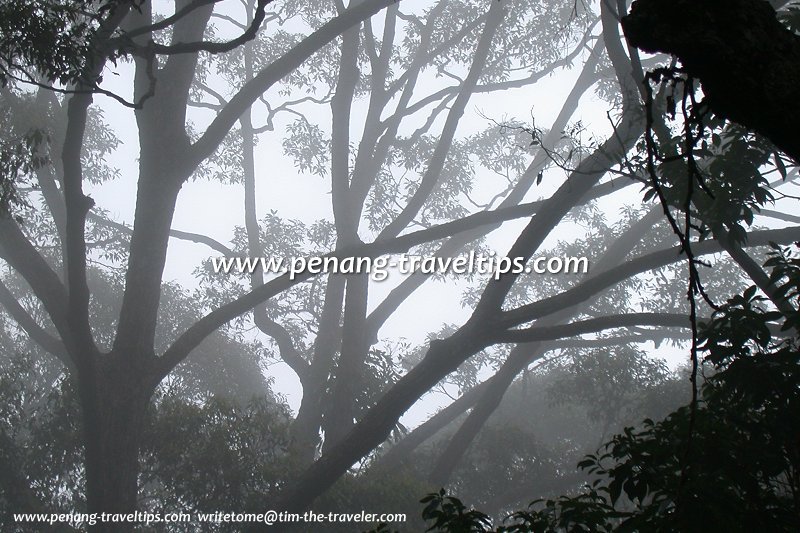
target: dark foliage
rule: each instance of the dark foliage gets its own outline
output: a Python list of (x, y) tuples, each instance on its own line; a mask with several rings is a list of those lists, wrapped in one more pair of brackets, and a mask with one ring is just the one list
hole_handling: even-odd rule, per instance
[(96, 80), (84, 80), (83, 77), (92, 66), (89, 62), (99, 51), (94, 48), (93, 38), (107, 16), (123, 4), (139, 5), (142, 0), (104, 0), (99, 2), (95, 0), (5, 0), (0, 3), (0, 84), (5, 86), (12, 80), (57, 83), (64, 85), (75, 84), (82, 80), (93, 84)]
[[(597, 454), (589, 455), (578, 465), (596, 478), (580, 495), (533, 502), (529, 509), (512, 514), (495, 530), (482, 512), (467, 510), (461, 502), (443, 492), (426, 496), (423, 516), (433, 523), (430, 530), (455, 532), (482, 531), (681, 531), (796, 531), (800, 526), (800, 374), (796, 313), (786, 315), (770, 310), (765, 299), (752, 287), (730, 299), (699, 331), (709, 375), (701, 388), (701, 397), (690, 433), (691, 406), (680, 407), (658, 423), (647, 419), (638, 428), (627, 428), (607, 442)], [(796, 248), (775, 248), (766, 264), (773, 269), (772, 279), (786, 299), (796, 309), (800, 279), (800, 262)], [(775, 321), (783, 320), (782, 332)]]

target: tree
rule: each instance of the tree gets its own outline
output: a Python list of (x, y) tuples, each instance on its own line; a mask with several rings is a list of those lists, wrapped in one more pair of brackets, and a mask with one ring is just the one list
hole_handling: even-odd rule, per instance
[[(509, 388), (497, 410), (477, 436), (450, 477), (448, 491), (493, 517), (502, 516), (528, 504), (531, 500), (569, 493), (580, 488), (588, 480), (584, 474), (576, 470), (575, 465), (615, 433), (645, 418), (659, 419), (682, 404), (689, 396), (684, 375), (666, 372), (664, 361), (653, 360), (645, 353), (627, 346), (622, 348), (567, 349), (542, 361)], [(425, 479), (440, 456), (442, 449), (459, 429), (456, 422), (430, 439), (403, 465)]]
[[(511, 514), (496, 529), (485, 514), (465, 507), (460, 500), (442, 492), (425, 497), (424, 517), (435, 522), (432, 528), (438, 531), (703, 531), (712, 526), (740, 532), (760, 528), (786, 532), (798, 527), (797, 490), (798, 446), (797, 442), (798, 374), (797, 335), (786, 336), (786, 331), (796, 332), (797, 312), (785, 314), (769, 309), (768, 300), (753, 286), (730, 298), (702, 328), (703, 350), (710, 375), (703, 384), (701, 403), (681, 407), (657, 422), (647, 419), (637, 427), (628, 427), (608, 441), (596, 454), (589, 455), (579, 464), (596, 477), (580, 494), (533, 502), (528, 509)], [(772, 269), (771, 278), (779, 285), (781, 293), (796, 306), (798, 293), (798, 260), (796, 247), (776, 247), (766, 265)]]
[[(785, 425), (795, 417), (797, 363), (796, 328), (797, 306), (796, 259), (791, 250), (772, 245), (775, 251), (765, 265), (775, 268), (770, 276), (756, 274), (759, 282), (717, 309), (699, 337), (717, 373), (704, 383), (701, 403), (696, 400), (657, 423), (647, 419), (642, 429), (629, 428), (606, 445), (604, 455), (590, 456), (580, 465), (599, 477), (585, 494), (548, 501), (531, 512), (522, 511), (508, 517), (512, 524), (491, 531), (623, 531), (647, 529), (691, 531), (712, 524), (719, 528), (748, 530), (758, 527), (783, 530), (796, 529), (796, 430)], [(795, 158), (794, 139), (777, 113), (761, 109), (758, 117), (753, 112), (756, 92), (748, 89), (735, 95), (722, 76), (745, 64), (751, 88), (778, 87), (775, 93), (765, 92), (770, 106), (777, 101), (783, 114), (792, 103), (792, 89), (781, 91), (775, 64), (795, 56), (797, 37), (779, 24), (767, 3), (742, 2), (732, 6), (706, 2), (686, 7), (685, 14), (659, 2), (638, 1), (622, 23), (631, 42), (647, 51), (668, 51), (678, 56), (690, 76), (699, 76), (707, 97), (700, 103), (720, 117), (733, 119), (768, 136)], [(695, 101), (690, 81), (667, 77), (673, 86), (683, 83), (686, 152), (669, 149), (663, 126), (649, 108), (649, 124), (668, 154), (678, 154), (671, 161), (687, 161), (689, 186), (681, 186), (686, 215), (684, 243), (690, 230), (690, 205), (707, 208), (692, 215), (706, 218), (712, 232), (719, 235), (730, 220), (714, 222), (706, 202), (720, 192), (704, 186), (704, 172), (696, 173), (694, 122), (702, 129), (717, 119), (705, 117)], [(435, 522), (431, 529), (488, 531), (492, 526), (486, 515), (474, 510), (467, 512), (461, 501), (441, 493), (428, 496), (424, 517)], [(665, 172), (667, 160), (648, 153), (651, 166), (656, 158), (662, 168), (649, 170), (668, 217), (671, 209), (667, 204), (680, 183)], [(777, 40), (753, 38), (765, 25), (778, 32)], [(696, 179), (708, 196), (698, 202), (693, 198), (691, 181)], [(782, 333), (774, 337), (775, 320), (783, 321)], [(721, 48), (721, 34), (730, 31), (731, 39)], [(720, 170), (713, 162), (703, 170)], [(756, 19), (743, 26), (745, 15)], [(742, 183), (728, 182), (728, 187), (741, 187)], [(756, 295), (759, 288), (768, 297)], [(687, 100), (693, 104), (687, 114)]]
[[(0, 253), (12, 276), (21, 276), (35, 297), (11, 290), (1, 293), (7, 314), (43, 349), (62, 360), (77, 391), (82, 421), (87, 509), (123, 513), (136, 508), (143, 453), (142, 438), (153, 399), (201, 343), (221, 327), (234, 339), (254, 324), (261, 347), (293, 369), (303, 387), (302, 403), (290, 429), (296, 477), (271, 503), (284, 510), (304, 509), (363, 459), (366, 468), (390, 435), (403, 444), (400, 417), (418, 400), (453, 373), (464, 385), (464, 400), (452, 412), (472, 410), (437, 462), (433, 481), (447, 481), (515, 378), (532, 362), (570, 340), (610, 345), (659, 340), (672, 335), (652, 328), (686, 328), (685, 307), (643, 274), (657, 268), (668, 281), (679, 258), (669, 231), (659, 224), (658, 209), (631, 210), (629, 218), (614, 227), (595, 223), (585, 239), (552, 248), (545, 240), (560, 227), (592, 218), (598, 200), (624, 189), (618, 180), (600, 181), (611, 172), (632, 185), (649, 182), (640, 139), (647, 125), (641, 106), (641, 60), (623, 47), (614, 13), (602, 2), (599, 14), (566, 0), (550, 2), (440, 2), (417, 14), (386, 0), (366, 0), (360, 3), (246, 2), (240, 12), (216, 2), (180, 1), (163, 16), (149, 3), (112, 2), (90, 15), (89, 46), (68, 65), (80, 69), (63, 101), (42, 90), (34, 95), (44, 113), (38, 126), (51, 132), (46, 154), (53, 164), (28, 168), (27, 177), (38, 189), (25, 192), (39, 219), (23, 225), (8, 213), (0, 222)], [(198, 267), (194, 307), (202, 313), (176, 332), (174, 314), (163, 314), (167, 284), (162, 280), (170, 239), (199, 243), (225, 255), (376, 257), (413, 251), (447, 259), (474, 245), (507, 220), (530, 219), (503, 257), (525, 261), (548, 250), (592, 245), (598, 256), (588, 277), (545, 280), (521, 273), (474, 277), (464, 296), (472, 314), (459, 326), (444, 329), (417, 352), (378, 338), (387, 320), (428, 278), (420, 273), (407, 277), (373, 308), (374, 285), (367, 274), (314, 276), (310, 272), (268, 278), (259, 267), (241, 277), (214, 275), (208, 262)], [(132, 59), (131, 107), (139, 146), (133, 226), (114, 221), (89, 198), (93, 170), (105, 179), (114, 175), (99, 163), (113, 147), (92, 104), (104, 70), (113, 59)], [(581, 57), (587, 62), (549, 130), (526, 126), (520, 119), (490, 122), (486, 129), (466, 135), (463, 118), (478, 95), (531, 86)], [(301, 173), (319, 174), (330, 189), (332, 215), (308, 224), (259, 210), (257, 191), (257, 142), (282, 147)], [(192, 187), (192, 179), (225, 177), (243, 187), (244, 226), (233, 230), (229, 242), (172, 228), (181, 190)], [(620, 107), (614, 110), (613, 131), (602, 141), (584, 143), (572, 117), (583, 94), (596, 83)], [(744, 142), (743, 133), (721, 123), (715, 134), (726, 142), (707, 157), (734, 169), (762, 169), (774, 150), (767, 142), (745, 151), (728, 151)], [(714, 209), (726, 213), (769, 192), (758, 180), (735, 195), (721, 196)], [(751, 265), (740, 245), (710, 238), (692, 248), (699, 255), (727, 250), (739, 264)], [(98, 258), (110, 261), (101, 271), (116, 273), (116, 293), (105, 297), (89, 280)], [(797, 228), (749, 232), (748, 246), (795, 240)], [(643, 313), (629, 299), (644, 287), (659, 295)], [(477, 173), (497, 176), (500, 184), (483, 192)], [(632, 335), (579, 336), (632, 327)], [(285, 116), (294, 116), (281, 139), (273, 132)], [(234, 28), (214, 40), (211, 21)], [(319, 94), (306, 93), (309, 80), (319, 80)], [(776, 169), (792, 167), (778, 154), (772, 164)], [(116, 319), (110, 322), (98, 310), (106, 306)], [(480, 386), (476, 376), (498, 370)], [(409, 365), (402, 373), (395, 355)]]

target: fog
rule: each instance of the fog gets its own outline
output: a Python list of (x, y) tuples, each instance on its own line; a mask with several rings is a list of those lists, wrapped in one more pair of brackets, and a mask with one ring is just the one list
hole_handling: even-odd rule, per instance
[[(10, 512), (190, 513), (189, 524), (146, 524), (155, 531), (194, 531), (199, 513), (314, 512), (403, 513), (390, 530), (423, 531), (420, 498), (441, 488), (495, 518), (525, 507), (536, 499), (575, 493), (594, 478), (576, 464), (626, 427), (663, 416), (692, 399), (687, 261), (652, 184), (645, 138), (644, 71), (669, 62), (669, 56), (640, 54), (626, 43), (610, 3), (545, 0), (402, 2), (371, 0), (340, 2), (228, 0), (219, 2), (121, 2), (109, 12), (116, 25), (83, 67), (95, 75), (46, 88), (14, 80), (1, 90), (5, 192), (0, 231), (2, 327), (0, 331), (0, 452), (6, 461), (2, 508)], [(748, 222), (747, 254), (762, 264), (768, 242), (791, 243), (799, 237), (789, 217), (797, 170), (767, 150), (754, 168), (771, 183), (775, 204)], [(712, 300), (723, 301), (754, 282), (694, 207), (694, 226), (684, 228), (700, 258), (702, 287)], [(265, 272), (264, 265), (241, 269), (241, 259), (321, 259), (381, 258), (390, 265), (379, 281), (367, 271)], [(359, 531), (380, 522), (310, 524), (304, 520), (276, 530)], [(588, 267), (567, 272), (543, 272), (550, 259), (584, 261)], [(707, 169), (735, 136), (727, 130), (698, 165)], [(402, 271), (409, 256), (442, 267), (437, 271)], [(674, 93), (655, 85), (653, 105), (661, 111)], [(24, 145), (21, 165), (11, 149), (34, 131), (41, 137)], [(239, 531), (243, 525), (219, 522), (201, 530)], [(680, 125), (665, 119), (664, 134), (680, 140)], [(713, 309), (698, 295), (697, 315), (705, 320)], [(684, 205), (672, 197), (671, 211), (681, 223)], [(216, 261), (237, 259), (236, 266), (220, 272)]]

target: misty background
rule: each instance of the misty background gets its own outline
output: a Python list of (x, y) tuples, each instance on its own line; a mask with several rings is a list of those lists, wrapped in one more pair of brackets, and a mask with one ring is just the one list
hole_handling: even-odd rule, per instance
[[(648, 178), (642, 73), (670, 60), (629, 49), (617, 23), (625, 3), (550, 0), (402, 2), (285, 0), (195, 3), (151, 1), (127, 10), (114, 36), (131, 51), (103, 64), (101, 88), (114, 95), (62, 94), (15, 81), (0, 92), (5, 143), (36, 129), (44, 134), (29, 152), (38, 158), (22, 170), (0, 231), (2, 325), (0, 383), (3, 452), (7, 460), (6, 506), (12, 509), (147, 509), (155, 512), (241, 510), (277, 507), (408, 513), (407, 531), (420, 531), (419, 498), (442, 487), (495, 517), (525, 506), (533, 500), (578, 491), (591, 477), (576, 464), (626, 426), (661, 417), (690, 400), (687, 267)], [(723, 301), (753, 282), (715, 239), (713, 215), (741, 210), (749, 257), (761, 265), (767, 243), (797, 240), (792, 205), (797, 168), (768, 144), (723, 128), (700, 164), (753, 175), (773, 203), (761, 212), (735, 191), (704, 221), (702, 285), (712, 298)], [(517, 257), (588, 256), (587, 274), (453, 275), (399, 275), (377, 282), (364, 275), (320, 275), (293, 282), (277, 275), (214, 274), (210, 257), (297, 257), (401, 254), (454, 257), (472, 252)], [(244, 33), (263, 9), (263, 20), (255, 37), (219, 54), (213, 46), (181, 47), (187, 43), (226, 43)], [(667, 122), (666, 135), (679, 138), (680, 126)], [(712, 309), (699, 300), (698, 316), (709, 317)]]

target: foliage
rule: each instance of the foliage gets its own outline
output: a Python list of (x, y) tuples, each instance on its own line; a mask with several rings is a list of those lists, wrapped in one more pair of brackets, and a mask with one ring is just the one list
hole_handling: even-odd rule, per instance
[[(286, 407), (269, 394), (242, 404), (217, 396), (200, 403), (189, 400), (179, 386), (171, 389), (163, 388), (151, 407), (142, 437), (141, 461), (146, 466), (140, 476), (140, 508), (156, 512), (218, 511), (220, 507), (235, 509), (254, 509), (260, 499), (289, 477), (289, 464), (286, 458), (288, 413)], [(0, 373), (0, 453), (9, 475), (0, 486), (0, 515), (31, 508), (23, 479), (27, 478), (36, 499), (50, 512), (70, 512), (84, 507), (85, 499), (82, 466), (83, 454), (82, 431), (76, 390), (70, 379), (57, 375), (53, 385), (43, 397), (31, 390), (35, 375), (43, 370), (35, 367), (31, 357), (17, 355), (1, 366)]]
[[(291, 460), (288, 423), (291, 419), (288, 407), (270, 393), (244, 401), (222, 396), (211, 396), (199, 401), (178, 382), (161, 388), (149, 410), (142, 436), (139, 508), (143, 511), (163, 513), (177, 512), (194, 513), (233, 509), (243, 512), (261, 512), (264, 501), (290, 480), (297, 467)], [(4, 477), (0, 487), (0, 518), (24, 510), (44, 509), (48, 512), (75, 512), (85, 508), (82, 431), (76, 392), (70, 380), (57, 371), (54, 384), (43, 397), (33, 386), (53, 375), (52, 369), (37, 367), (33, 357), (20, 354), (2, 363), (0, 374), (0, 472)], [(411, 515), (418, 494), (425, 489), (418, 479), (403, 473), (390, 476), (347, 476), (314, 507), (316, 512), (357, 512), (363, 509), (391, 509), (393, 513), (405, 511)], [(238, 524), (220, 524), (212, 531), (239, 531)], [(187, 524), (184, 529), (175, 524), (169, 531), (195, 531), (197, 525)], [(352, 531), (352, 524), (341, 524), (340, 531)]]
[(635, 412), (641, 407), (636, 404), (643, 400), (646, 393), (666, 381), (670, 375), (664, 361), (647, 357), (643, 352), (628, 346), (624, 346), (613, 350), (601, 349), (580, 350), (571, 357), (571, 371), (559, 375), (549, 386), (549, 393), (558, 402), (563, 403), (568, 400), (586, 405), (590, 419), (601, 420), (607, 425), (628, 418), (631, 412)]
[(5, 217), (9, 214), (19, 217), (18, 209), (30, 206), (24, 195), (19, 193), (19, 187), (30, 183), (32, 173), (47, 163), (48, 159), (40, 148), (48, 143), (48, 132), (38, 127), (31, 127), (30, 118), (37, 111), (31, 98), (9, 87), (0, 89), (0, 122), (5, 126), (0, 134), (0, 211)]
[[(615, 432), (646, 417), (661, 417), (675, 408), (688, 396), (684, 376), (672, 373), (646, 377), (640, 382), (631, 378), (631, 371), (638, 365), (660, 368), (665, 363), (650, 358), (641, 352), (615, 354), (616, 348), (590, 350), (596, 360), (588, 363), (581, 350), (555, 351), (510, 387), (499, 406), (477, 435), (447, 484), (448, 492), (493, 517), (502, 516), (535, 498), (576, 491), (588, 478), (574, 466), (579, 460)], [(412, 460), (404, 468), (420, 479), (427, 479), (442, 450), (457, 431), (460, 418), (416, 450)], [(618, 384), (612, 392), (602, 385), (606, 379)], [(615, 411), (618, 404), (626, 405), (623, 410)], [(629, 369), (622, 361), (632, 363)]]
[[(21, 181), (20, 176), (27, 174), (43, 163), (42, 158), (36, 155), (36, 149), (43, 139), (41, 131), (34, 130), (24, 134), (21, 138), (10, 141), (0, 140), (0, 209), (5, 217), (16, 207), (28, 205), (19, 196), (17, 188)], [(21, 221), (21, 217), (16, 220)]]
[(426, 505), (422, 513), (423, 519), (434, 522), (426, 531), (452, 531), (468, 533), (483, 531), (492, 523), (487, 515), (473, 509), (469, 509), (458, 499), (451, 496), (447, 496), (445, 490), (441, 489), (438, 493), (432, 493), (423, 498), (420, 502)]
[[(705, 360), (713, 372), (705, 380), (695, 413), (691, 405), (678, 408), (661, 421), (645, 420), (638, 428), (628, 427), (605, 444), (598, 453), (588, 456), (578, 465), (595, 478), (582, 494), (532, 502), (530, 508), (507, 517), (512, 524), (495, 528), (475, 518), (467, 530), (456, 527), (465, 516), (462, 503), (442, 494), (426, 498), (440, 506), (435, 514), (426, 508), (425, 517), (435, 521), (433, 531), (707, 531), (711, 524), (715, 530), (740, 531), (766, 530), (787, 531), (800, 528), (800, 509), (795, 495), (800, 491), (800, 362), (794, 316), (786, 317), (766, 306), (766, 299), (752, 287), (729, 299), (700, 331)], [(797, 249), (776, 247), (767, 263), (773, 270), (773, 280), (780, 283), (779, 290), (796, 306), (800, 266), (797, 261)], [(774, 320), (782, 318), (789, 337), (778, 331)], [(473, 511), (470, 517), (483, 516)]]
[(4, 87), (12, 80), (38, 82), (40, 77), (49, 82), (70, 85), (81, 81), (93, 84), (96, 80), (84, 78), (87, 67), (92, 68), (91, 62), (98, 52), (92, 39), (107, 15), (123, 4), (138, 6), (142, 0), (40, 0), (3, 0), (0, 4), (0, 83)]
[[(293, 284), (258, 270), (223, 276), (197, 256), (192, 280), (177, 239), (230, 256), (306, 257), (323, 255), (379, 239), (394, 252), (441, 256), (496, 252), (484, 240), (507, 216), (506, 206), (532, 219), (513, 249), (523, 254), (609, 255), (599, 270), (622, 267), (629, 256), (667, 250), (675, 241), (644, 209), (632, 209), (617, 221), (594, 200), (616, 193), (599, 180), (618, 162), (616, 137), (582, 146), (584, 122), (572, 117), (583, 93), (599, 79), (615, 77), (610, 103), (638, 66), (632, 49), (623, 69), (611, 60), (617, 24), (601, 29), (595, 8), (572, 0), (521, 1), (445, 0), (422, 6), (394, 3), (336, 37), (313, 30), (350, 20), (342, 2), (304, 0), (143, 4), (136, 0), (0, 2), (0, 81), (4, 82), (0, 171), (11, 186), (0, 190), (0, 201), (31, 205), (23, 225), (0, 219), (5, 314), (0, 314), (0, 446), (7, 508), (98, 509), (138, 501), (142, 510), (259, 510), (265, 499), (304, 507), (313, 503), (334, 510), (405, 505), (409, 494), (430, 490), (423, 471), (371, 472), (382, 451), (410, 433), (400, 422), (403, 412), (437, 383), (444, 392), (468, 393), (518, 354), (512, 344), (498, 344), (497, 331), (622, 316), (640, 307), (658, 314), (686, 309), (674, 294), (683, 276), (668, 260), (654, 272), (627, 273), (613, 287), (596, 285), (595, 277), (518, 275), (508, 293), (486, 276), (442, 274), (429, 279), (454, 285), (474, 315), (463, 326), (431, 324), (420, 316), (404, 322), (401, 307), (428, 278), (412, 276), (386, 291), (357, 276), (318, 276)], [(511, 507), (500, 487), (528, 488), (530, 475), (547, 475), (573, 489), (570, 464), (632, 416), (676, 380), (632, 345), (677, 338), (661, 329), (617, 330), (545, 342), (530, 357), (562, 357), (564, 364), (513, 386), (506, 395), (524, 407), (479, 432), (452, 477), (452, 487), (494, 513)], [(762, 172), (773, 148), (728, 125), (716, 124), (696, 153), (718, 205), (697, 204), (706, 224), (751, 222), (769, 196)], [(482, 114), (483, 103), (542, 80), (582, 59), (587, 65), (551, 128), (536, 128), (536, 146), (518, 138), (521, 108), (499, 122)], [(546, 523), (553, 516), (623, 521), (606, 485), (517, 514), (501, 527), (507, 532)], [(492, 520), (441, 491), (428, 498), (425, 516), (438, 528), (485, 530)], [(133, 111), (89, 105), (102, 80), (112, 63), (127, 53), (136, 57), (120, 78)], [(135, 205), (108, 203), (108, 181), (121, 174), (107, 160), (127, 156), (137, 169)], [(270, 379), (288, 367), (304, 392), (296, 418), (270, 390)], [(173, 228), (242, 214), (225, 199), (233, 187), (243, 194), (244, 225), (221, 229)], [(654, 424), (631, 434), (596, 461), (599, 474), (632, 459), (614, 454), (660, 428)], [(674, 199), (682, 197), (680, 164), (657, 169)], [(415, 455), (418, 468), (440, 457), (445, 431)], [(389, 330), (402, 322), (426, 328), (416, 342), (391, 337)], [(626, 105), (622, 122), (633, 124), (620, 147), (627, 151), (644, 127)], [(47, 90), (16, 94), (16, 77), (71, 94), (61, 99)], [(727, 265), (708, 278), (725, 290), (741, 278)], [(776, 258), (774, 283), (792, 279), (792, 257)], [(211, 53), (233, 34), (248, 38), (227, 53)], [(102, 444), (84, 447), (81, 423), (92, 428)], [(436, 236), (404, 249), (417, 228)], [(481, 228), (458, 229), (469, 215), (486, 218)], [(665, 131), (664, 150), (678, 149), (674, 126)], [(579, 177), (584, 162), (601, 157), (604, 166)], [(562, 305), (557, 298), (575, 288), (585, 297)], [(332, 209), (308, 213), (330, 191)], [(91, 475), (97, 465), (120, 469), (110, 477)], [(641, 181), (642, 167), (632, 160), (627, 177)], [(200, 188), (207, 206), (185, 205)], [(787, 179), (784, 160), (775, 155), (775, 170)], [(749, 293), (747, 312), (764, 304)], [(551, 298), (547, 312), (526, 313)], [(114, 477), (128, 481), (116, 488), (103, 486)], [(618, 499), (633, 506), (622, 482)], [(251, 20), (260, 20), (257, 36), (247, 32)], [(76, 382), (98, 394), (75, 394)], [(488, 412), (485, 395), (472, 413)], [(528, 318), (501, 324), (519, 310)], [(541, 194), (534, 207), (515, 205)], [(743, 350), (721, 342), (716, 352)], [(165, 280), (178, 266), (185, 278)], [(491, 244), (509, 245), (506, 231)], [(114, 17), (117, 8), (131, 11), (129, 18)], [(490, 124), (475, 125), (473, 110)], [(349, 2), (358, 11), (372, 3)], [(440, 307), (434, 297), (422, 305)]]
[(178, 396), (169, 394), (156, 401), (152, 410), (151, 421), (143, 437), (142, 465), (146, 465), (141, 475), (144, 488), (141, 498), (148, 509), (160, 512), (212, 512), (223, 509), (257, 510), (262, 499), (274, 493), (289, 477), (291, 468), (287, 457), (289, 412), (286, 407), (268, 396), (254, 398), (243, 406), (223, 397), (213, 397), (199, 406)]

